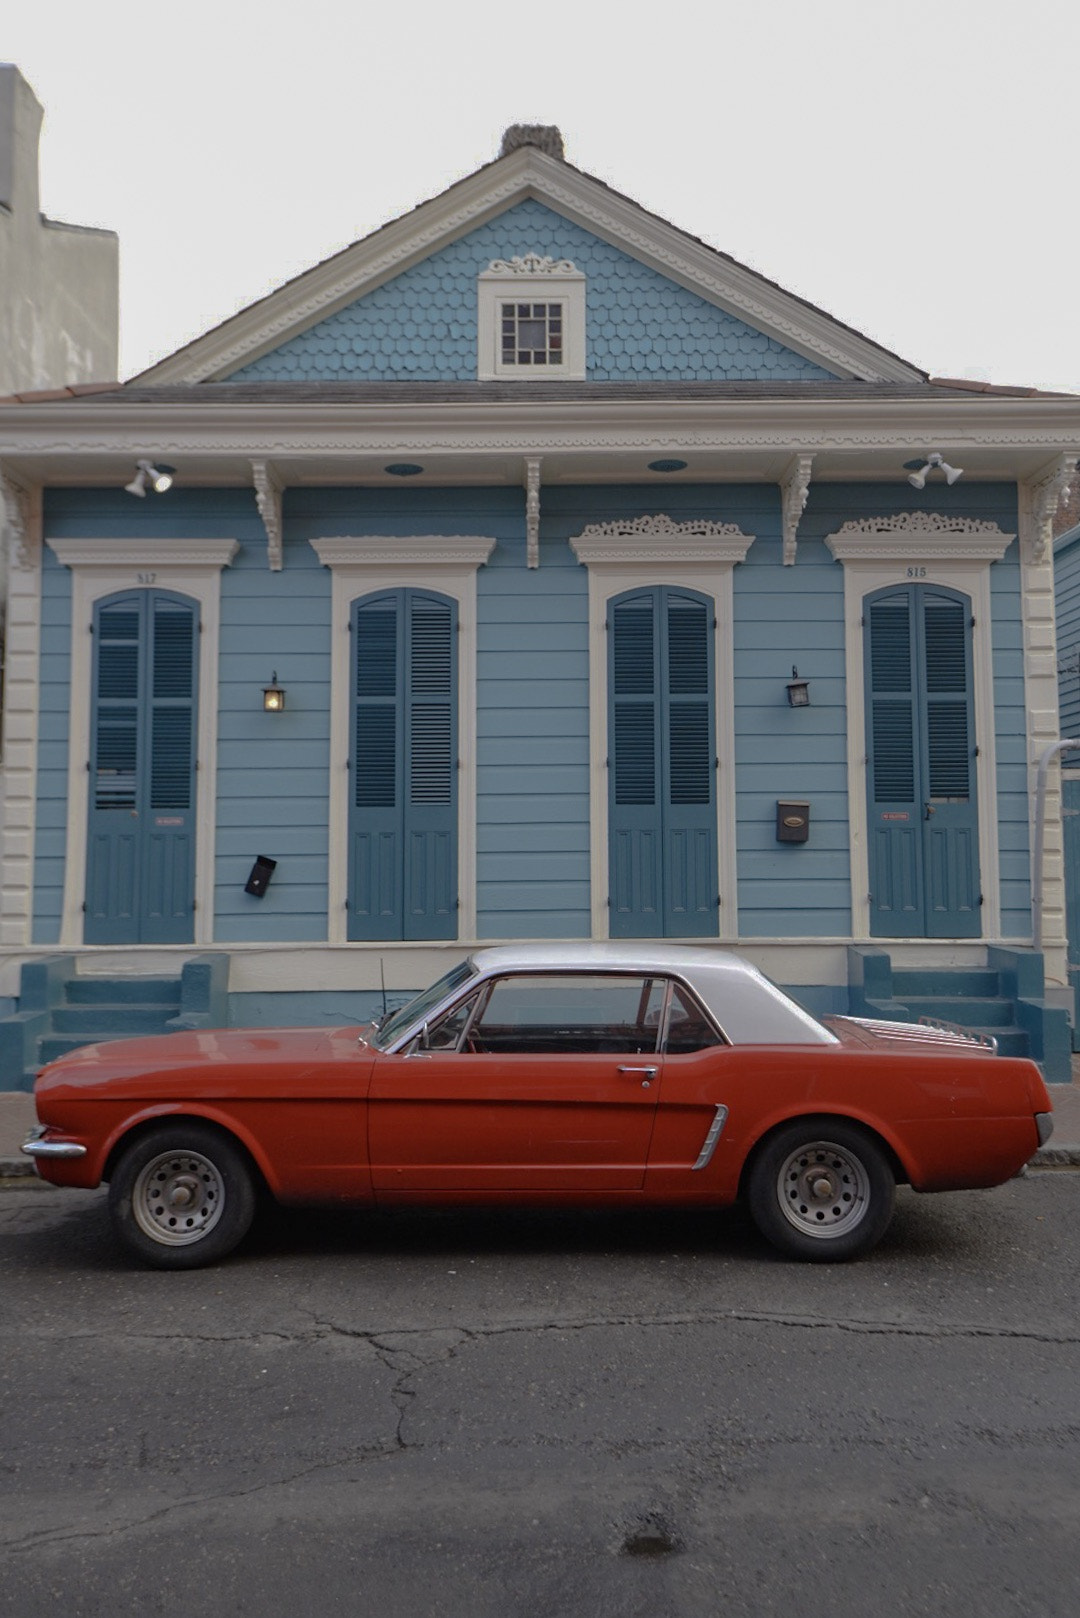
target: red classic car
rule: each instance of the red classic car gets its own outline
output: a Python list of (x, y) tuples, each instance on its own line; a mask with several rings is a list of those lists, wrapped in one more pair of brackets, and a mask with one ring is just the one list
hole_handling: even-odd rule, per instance
[(1051, 1133), (1050, 1100), (1037, 1067), (951, 1030), (847, 1018), (818, 1022), (748, 963), (716, 948), (614, 944), (491, 947), (479, 950), (402, 1008), (364, 1028), (205, 1031), (87, 1046), (45, 1067), (35, 1085), (39, 1127), (24, 1146), (53, 1184), (93, 1188), (107, 1180), (115, 1233), (137, 1259), (162, 1268), (189, 1268), (219, 1259), (235, 1247), (250, 1226), (260, 1189), (283, 1203), (384, 1206), (431, 1203), (725, 1206), (744, 1196), (761, 1234), (787, 1254), (809, 1260), (847, 1259), (870, 1250), (888, 1226), (897, 1182), (925, 1191), (993, 1186), (1015, 1174)]

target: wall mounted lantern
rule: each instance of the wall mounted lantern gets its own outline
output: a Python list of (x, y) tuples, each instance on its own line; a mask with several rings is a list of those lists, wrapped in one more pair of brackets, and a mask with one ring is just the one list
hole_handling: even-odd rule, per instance
[(786, 686), (788, 704), (792, 707), (802, 707), (810, 705), (808, 679), (799, 679), (797, 667), (792, 666), (792, 679)]
[(271, 685), (263, 689), (263, 707), (265, 712), (272, 713), (278, 713), (283, 711), (285, 706), (285, 689), (278, 685), (278, 677), (275, 670), (272, 674)]

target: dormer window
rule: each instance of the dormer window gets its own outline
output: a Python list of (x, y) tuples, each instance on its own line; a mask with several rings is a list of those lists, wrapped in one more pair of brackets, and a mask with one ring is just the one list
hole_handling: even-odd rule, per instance
[(570, 261), (530, 254), (492, 262), (478, 279), (478, 376), (480, 380), (585, 379), (585, 277)]

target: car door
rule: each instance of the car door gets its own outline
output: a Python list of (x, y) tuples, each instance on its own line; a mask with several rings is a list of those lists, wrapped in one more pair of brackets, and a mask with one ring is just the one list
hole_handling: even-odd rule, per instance
[(638, 973), (514, 973), (488, 982), (465, 998), (402, 1053), (382, 1056), (376, 1063), (369, 1095), (369, 1139), (373, 1187), (379, 1200), (428, 1194), (577, 1194), (633, 1191), (642, 1188), (661, 1082), (661, 1059), (657, 1052), (666, 985), (663, 979)]

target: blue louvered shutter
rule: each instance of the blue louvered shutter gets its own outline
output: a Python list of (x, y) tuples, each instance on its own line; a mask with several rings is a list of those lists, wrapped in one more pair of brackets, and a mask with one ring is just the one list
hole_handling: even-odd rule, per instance
[(661, 593), (665, 632), (662, 649), (666, 712), (664, 823), (664, 931), (666, 936), (699, 936), (717, 933), (717, 875), (712, 658), (712, 604), (665, 588)]
[(609, 928), (612, 937), (662, 935), (662, 790), (660, 676), (657, 591), (649, 590), (609, 605), (609, 709), (610, 889)]
[(925, 740), (924, 771), (926, 807), (924, 855), (926, 871), (927, 935), (942, 937), (969, 937), (981, 934), (980, 889), (974, 761), (974, 717), (971, 673), (970, 604), (965, 597), (923, 588), (921, 594), (922, 661), (925, 671)]
[(198, 619), (195, 603), (161, 592), (139, 591), (100, 602), (95, 610), (92, 718), (85, 938), (87, 943), (183, 943), (192, 939), (195, 860), (194, 798), (197, 644)]
[(457, 750), (456, 621), (453, 602), (424, 592), (406, 589), (358, 602), (354, 610), (354, 723), (350, 820), (350, 937), (358, 939), (449, 938), (456, 936)]
[(913, 936), (921, 933), (923, 924), (922, 821), (919, 771), (915, 628), (910, 590), (905, 588), (869, 602), (865, 613), (869, 751), (869, 853), (872, 931), (877, 936)]
[(700, 936), (717, 932), (717, 883), (711, 606), (700, 598), (661, 586), (613, 600), (609, 608), (610, 930), (612, 936)]

